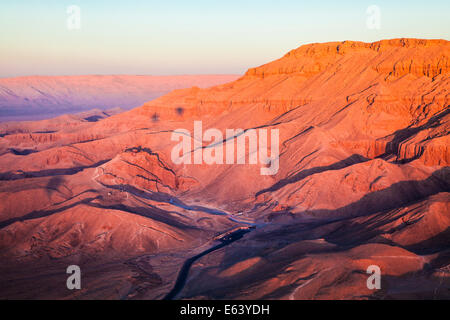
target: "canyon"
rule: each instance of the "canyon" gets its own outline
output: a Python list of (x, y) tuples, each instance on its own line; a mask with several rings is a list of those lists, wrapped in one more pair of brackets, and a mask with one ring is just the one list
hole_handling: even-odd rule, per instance
[[(178, 89), (134, 108), (119, 87), (110, 93), (124, 101), (123, 110), (108, 111), (86, 100), (94, 112), (38, 121), (0, 123), (0, 298), (45, 299), (161, 299), (167, 298), (183, 299), (450, 299), (450, 115), (449, 100), (450, 42), (446, 40), (392, 39), (368, 43), (353, 41), (308, 44), (293, 50), (277, 60), (249, 70), (242, 76), (210, 87)], [(204, 132), (209, 129), (276, 130), (279, 134), (279, 169), (274, 175), (260, 175), (267, 163), (209, 163), (173, 163), (171, 155), (176, 144), (170, 137), (181, 129), (194, 133), (195, 121), (202, 121)], [(65, 286), (67, 265), (79, 265), (83, 274), (81, 290), (70, 291)], [(366, 286), (367, 268), (373, 264), (381, 268), (381, 290), (371, 290)], [(170, 295), (185, 264), (186, 277), (174, 294)], [(204, 150), (210, 144), (189, 135), (190, 142)], [(238, 137), (215, 141), (224, 149), (227, 142)]]

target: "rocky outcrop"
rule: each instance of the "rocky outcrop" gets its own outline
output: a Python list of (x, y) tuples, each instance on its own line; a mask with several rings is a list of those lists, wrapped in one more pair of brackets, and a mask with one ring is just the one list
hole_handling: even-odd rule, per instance
[[(443, 40), (395, 39), (369, 43), (346, 41), (302, 46), (278, 60), (251, 70), (235, 81), (210, 88), (180, 89), (132, 110), (100, 119), (70, 117), (44, 122), (0, 126), (0, 182), (0, 272), (0, 278), (23, 279), (17, 289), (0, 287), (0, 297), (22, 296), (31, 279), (42, 282), (50, 276), (41, 273), (56, 263), (86, 263), (82, 270), (92, 277), (99, 264), (117, 267), (117, 274), (105, 273), (100, 280), (87, 280), (80, 298), (105, 292), (116, 298), (161, 298), (167, 295), (185, 261), (196, 256), (185, 286), (177, 298), (332, 299), (448, 298), (449, 179), (449, 42)], [(173, 130), (183, 129), (187, 144), (208, 152), (209, 141), (193, 136), (194, 122), (202, 120), (203, 133), (208, 129), (279, 130), (279, 170), (272, 175), (261, 176), (265, 163), (248, 164), (249, 148), (245, 149), (245, 163), (215, 164), (177, 164), (172, 161), (172, 152), (179, 141), (172, 141)], [(376, 264), (383, 269), (383, 290), (373, 292), (366, 287), (367, 268)], [(241, 228), (247, 231), (236, 241), (229, 243), (221, 237)], [(239, 138), (234, 136), (214, 142), (218, 148)], [(112, 279), (124, 281), (113, 288), (102, 285)], [(227, 245), (213, 251), (219, 238)], [(38, 268), (36, 273), (30, 271), (31, 266)]]

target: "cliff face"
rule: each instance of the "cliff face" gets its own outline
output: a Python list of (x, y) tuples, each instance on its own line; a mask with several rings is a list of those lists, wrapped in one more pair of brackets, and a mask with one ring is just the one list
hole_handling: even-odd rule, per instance
[(250, 69), (245, 75), (263, 77), (271, 75), (294, 74), (310, 77), (327, 69), (340, 61), (344, 55), (351, 55), (355, 56), (367, 54), (372, 58), (367, 60), (365, 66), (373, 69), (382, 74), (387, 74), (398, 77), (408, 74), (412, 74), (419, 77), (421, 76), (434, 77), (440, 74), (448, 72), (450, 66), (448, 53), (449, 47), (448, 41), (440, 40), (399, 39), (385, 40), (372, 43), (368, 43), (349, 41), (306, 45), (291, 51), (282, 58), (278, 60), (260, 67)]
[[(160, 114), (164, 118), (182, 119), (191, 116), (198, 117), (207, 114), (220, 114), (233, 111), (254, 108), (259, 117), (268, 117), (290, 112), (290, 117), (298, 115), (297, 123), (323, 127), (339, 141), (332, 142), (361, 151), (365, 156), (376, 157), (386, 152), (393, 153), (400, 162), (417, 157), (430, 164), (448, 164), (445, 146), (448, 142), (445, 132), (448, 128), (448, 104), (450, 43), (444, 40), (395, 39), (369, 43), (347, 41), (336, 43), (314, 44), (303, 46), (290, 52), (280, 59), (257, 68), (252, 68), (241, 78), (234, 82), (204, 90), (196, 88), (176, 91), (147, 104), (138, 111), (143, 115), (153, 112)], [(423, 137), (417, 141), (411, 138), (418, 135)], [(430, 126), (436, 126), (438, 120), (439, 130)]]
[[(305, 45), (268, 64), (252, 69), (235, 81), (205, 89), (195, 88), (177, 90), (135, 109), (92, 122), (70, 118), (41, 122), (0, 126), (0, 255), (4, 261), (13, 261), (23, 268), (22, 262), (36, 261), (43, 264), (46, 258), (71, 259), (75, 256), (86, 263), (104, 257), (122, 259), (139, 256), (132, 264), (144, 265), (158, 275), (159, 282), (143, 287), (134, 284), (140, 280), (128, 280), (144, 298), (162, 297), (166, 294), (184, 260), (198, 254), (198, 248), (206, 248), (217, 235), (248, 222), (259, 226), (237, 243), (205, 257), (195, 268), (194, 277), (180, 297), (189, 298), (345, 298), (378, 297), (366, 288), (365, 268), (371, 264), (380, 265), (386, 274), (387, 289), (379, 294), (383, 297), (431, 297), (438, 283), (450, 286), (441, 276), (448, 268), (450, 152), (449, 64), (450, 42), (441, 40), (395, 39), (372, 43), (344, 42)], [(194, 121), (201, 121), (205, 129), (279, 129), (279, 170), (275, 175), (261, 176), (263, 164), (175, 164), (170, 157), (176, 142), (171, 141), (172, 132), (178, 128), (194, 132)], [(409, 277), (420, 274), (424, 289), (417, 292)], [(94, 280), (88, 287), (94, 290), (99, 286)], [(449, 297), (447, 290), (439, 296)]]

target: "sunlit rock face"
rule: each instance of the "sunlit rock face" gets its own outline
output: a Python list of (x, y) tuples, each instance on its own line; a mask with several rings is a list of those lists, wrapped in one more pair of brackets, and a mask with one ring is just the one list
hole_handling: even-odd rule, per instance
[[(157, 299), (165, 297), (174, 286), (178, 273), (187, 259), (200, 255), (192, 264), (186, 283), (175, 298), (238, 299), (390, 299), (449, 298), (450, 239), (449, 102), (449, 70), (450, 42), (442, 40), (395, 39), (372, 43), (344, 42), (306, 45), (292, 51), (280, 59), (249, 71), (237, 80), (209, 88), (180, 89), (129, 111), (97, 118), (76, 116), (26, 123), (0, 124), (0, 282), (19, 279), (16, 286), (0, 286), (0, 297), (36, 298), (34, 286), (45, 283), (39, 298), (74, 298), (75, 293), (64, 291), (65, 267), (76, 262), (85, 272), (85, 290), (76, 294), (77, 298)], [(195, 121), (202, 121), (203, 130), (258, 129), (279, 130), (279, 170), (273, 175), (261, 175), (262, 163), (247, 164), (177, 164), (172, 161), (173, 131), (182, 129), (193, 133)], [(367, 268), (373, 264), (381, 268), (381, 290), (367, 288)], [(251, 228), (238, 239), (223, 238), (242, 228)], [(226, 245), (202, 255), (223, 239)], [(201, 139), (201, 150), (210, 144)]]

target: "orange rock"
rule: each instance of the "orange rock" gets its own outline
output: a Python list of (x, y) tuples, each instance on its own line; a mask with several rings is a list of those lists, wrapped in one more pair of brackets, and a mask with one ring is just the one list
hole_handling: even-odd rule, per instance
[[(275, 61), (252, 69), (235, 81), (204, 89), (197, 87), (177, 90), (135, 109), (92, 122), (66, 117), (44, 122), (0, 124), (0, 254), (3, 260), (18, 263), (18, 273), (27, 270), (21, 259), (30, 259), (45, 266), (44, 257), (64, 259), (80, 255), (112, 259), (152, 253), (148, 258), (166, 283), (173, 283), (183, 261), (210, 248), (219, 235), (247, 222), (260, 226), (232, 244), (204, 256), (193, 265), (194, 270), (180, 298), (314, 299), (433, 298), (448, 265), (449, 163), (449, 70), (450, 42), (445, 40), (394, 39), (368, 43), (350, 41), (304, 45)], [(260, 176), (261, 164), (195, 165), (171, 163), (171, 152), (176, 143), (170, 140), (172, 132), (180, 128), (193, 131), (194, 121), (202, 120), (204, 130), (267, 128), (280, 130), (280, 170), (273, 176)], [(366, 285), (366, 267), (371, 264), (379, 265), (385, 274), (382, 292), (371, 292)], [(152, 298), (165, 296), (167, 288), (162, 286), (144, 293)], [(438, 297), (448, 298), (448, 291), (443, 290)], [(415, 286), (412, 276), (422, 284)]]

